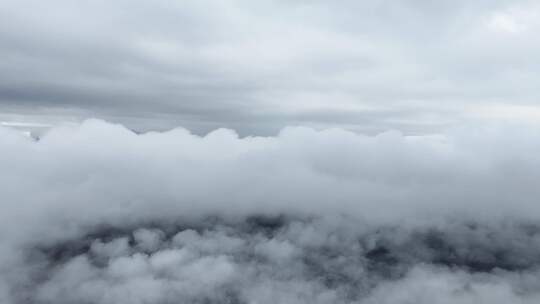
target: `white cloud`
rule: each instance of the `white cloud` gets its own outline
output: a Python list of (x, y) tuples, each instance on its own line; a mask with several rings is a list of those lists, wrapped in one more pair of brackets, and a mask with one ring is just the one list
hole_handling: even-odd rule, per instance
[(528, 29), (527, 25), (523, 24), (519, 19), (519, 17), (509, 13), (498, 12), (493, 14), (490, 18), (488, 24), (493, 30), (503, 32), (514, 34), (522, 32)]
[(405, 136), (397, 131), (368, 136), (337, 129), (318, 131), (303, 127), (286, 128), (274, 137), (239, 137), (233, 130), (219, 129), (201, 138), (182, 129), (138, 135), (121, 126), (91, 119), (81, 124), (54, 127), (38, 141), (29, 140), (10, 128), (0, 128), (0, 186), (0, 238), (0, 295), (5, 303), (160, 303), (172, 300), (222, 302), (365, 303), (472, 303), (476, 301), (522, 301), (530, 304), (538, 299), (539, 271), (538, 197), (540, 131), (536, 125), (467, 127), (450, 130), (437, 136)]

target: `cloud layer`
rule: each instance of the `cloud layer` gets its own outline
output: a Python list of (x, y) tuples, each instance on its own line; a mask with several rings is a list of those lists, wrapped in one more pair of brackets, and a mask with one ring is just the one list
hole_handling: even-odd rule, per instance
[(537, 182), (540, 178), (539, 131), (535, 126), (506, 126), (463, 127), (435, 136), (405, 136), (395, 130), (370, 137), (338, 129), (319, 131), (302, 127), (285, 128), (276, 137), (239, 137), (233, 130), (221, 129), (202, 137), (180, 128), (162, 133), (152, 132), (138, 135), (120, 125), (90, 119), (79, 125), (56, 126), (36, 142), (15, 130), (0, 127), (0, 203), (0, 302), (5, 303), (270, 303), (474, 303), (534, 303), (538, 302), (540, 234)]
[[(199, 134), (224, 126), (238, 130), (242, 134), (274, 134), (285, 125), (338, 126), (369, 132), (397, 128), (411, 133), (430, 132), (480, 116), (510, 118), (525, 107), (538, 115), (539, 45), (538, 40), (540, 7), (535, 0), (495, 0), (436, 2), (416, 0), (394, 1), (346, 1), (338, 3), (323, 1), (235, 1), (224, 3), (209, 1), (134, 0), (130, 1), (70, 1), (4, 0), (0, 5), (0, 82), (0, 120), (13, 120), (19, 114), (43, 116), (86, 117), (100, 116), (125, 123), (139, 130), (185, 125)], [(506, 110), (494, 112), (488, 109), (495, 105)], [(517, 115), (522, 119), (529, 115)]]

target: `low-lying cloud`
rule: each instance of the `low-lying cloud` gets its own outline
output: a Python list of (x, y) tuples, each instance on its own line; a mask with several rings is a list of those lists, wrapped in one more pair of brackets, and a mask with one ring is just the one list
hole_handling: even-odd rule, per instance
[(436, 136), (406, 136), (394, 131), (369, 137), (339, 129), (321, 131), (300, 127), (285, 128), (275, 137), (239, 137), (233, 130), (219, 129), (201, 138), (182, 128), (160, 133), (135, 134), (124, 127), (92, 119), (81, 124), (54, 127), (36, 142), (13, 130), (0, 127), (0, 239), (0, 303), (391, 303), (537, 303), (540, 298), (540, 247), (539, 166), (540, 130), (533, 126), (462, 127)]

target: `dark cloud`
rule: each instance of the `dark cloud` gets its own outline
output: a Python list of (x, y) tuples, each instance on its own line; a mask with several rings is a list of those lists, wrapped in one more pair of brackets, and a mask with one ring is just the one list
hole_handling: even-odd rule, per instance
[[(484, 105), (527, 105), (536, 107), (538, 70), (537, 18), (538, 6), (532, 1), (459, 1), (435, 4), (428, 1), (405, 1), (398, 3), (384, 1), (329, 3), (322, 1), (278, 1), (219, 3), (210, 2), (134, 1), (107, 2), (55, 1), (45, 4), (38, 1), (4, 1), (1, 5), (0, 55), (3, 59), (0, 65), (0, 112), (33, 114), (39, 107), (41, 115), (64, 115), (67, 109), (77, 118), (96, 116), (115, 120), (120, 112), (124, 117), (147, 118), (150, 122), (138, 124), (128, 119), (119, 120), (135, 129), (166, 128), (176, 125), (208, 131), (206, 125), (236, 127), (242, 134), (272, 133), (286, 125), (297, 124), (296, 116), (304, 116), (313, 111), (330, 112), (314, 120), (311, 125), (384, 130), (395, 126), (385, 120), (420, 121), (422, 128), (405, 122), (396, 126), (405, 131), (435, 132), (439, 127), (432, 117), (455, 124), (482, 115)], [(332, 112), (360, 113), (358, 121), (344, 121)], [(169, 114), (174, 123), (162, 122), (153, 118)], [(387, 113), (373, 116), (367, 124), (363, 118), (374, 113)], [(266, 123), (257, 124), (267, 114)], [(414, 115), (407, 111), (412, 107), (416, 109)]]
[[(195, 223), (161, 223), (157, 225), (124, 227), (102, 227), (71, 240), (30, 248), (25, 252), (28, 277), (23, 286), (13, 286), (18, 289), (17, 297), (36, 303), (145, 303), (165, 303), (177, 301), (192, 303), (272, 303), (277, 298), (295, 303), (368, 303), (391, 300), (396, 292), (390, 289), (391, 294), (377, 294), (386, 285), (414, 280), (416, 284), (426, 284), (428, 279), (446, 280), (459, 274), (465, 281), (447, 283), (454, 292), (435, 296), (426, 295), (419, 303), (430, 303), (442, 299), (456, 303), (467, 303), (473, 299), (490, 299), (489, 291), (475, 290), (487, 282), (494, 288), (507, 287), (512, 291), (497, 303), (538, 300), (539, 294), (533, 287), (540, 284), (538, 269), (540, 262), (538, 255), (540, 248), (539, 227), (533, 224), (519, 223), (490, 225), (462, 222), (442, 222), (437, 226), (424, 226), (405, 229), (399, 226), (369, 227), (345, 218), (307, 219), (259, 216), (233, 221), (217, 218), (200, 220)], [(415, 294), (397, 296), (400, 303), (415, 300)], [(427, 272), (428, 278), (414, 278), (414, 272)], [(527, 283), (519, 277), (524, 275), (531, 277)]]

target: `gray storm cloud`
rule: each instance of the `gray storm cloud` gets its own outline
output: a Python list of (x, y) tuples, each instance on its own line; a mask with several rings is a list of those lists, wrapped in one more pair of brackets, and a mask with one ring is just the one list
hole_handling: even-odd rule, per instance
[[(374, 133), (389, 129), (399, 129), (413, 134), (434, 132), (481, 116), (515, 118), (508, 109), (491, 113), (492, 106), (531, 107), (538, 120), (538, 90), (540, 45), (538, 41), (540, 6), (533, 0), (422, 1), (418, 0), (388, 1), (285, 1), (263, 0), (257, 2), (242, 0), (225, 2), (200, 0), (174, 1), (169, 0), (93, 1), (67, 0), (3, 0), (0, 4), (0, 93), (0, 120), (16, 120), (18, 115), (35, 115), (39, 121), (58, 116), (71, 118), (100, 117), (124, 123), (137, 130), (164, 129), (182, 125), (199, 134), (224, 126), (235, 129), (242, 134), (275, 134), (284, 126), (297, 124), (323, 128), (335, 126)], [(518, 115), (522, 120), (530, 116)]]
[(0, 239), (0, 302), (12, 304), (27, 303), (461, 303), (537, 303), (540, 299), (540, 210), (538, 206), (540, 169), (540, 129), (533, 125), (465, 126), (434, 136), (407, 136), (395, 131), (369, 136), (338, 129), (318, 131), (303, 127), (287, 127), (274, 137), (239, 137), (234, 131), (222, 128), (200, 137), (180, 128), (165, 132), (134, 133), (125, 127), (96, 119), (52, 128), (36, 142), (16, 130), (0, 127)]

